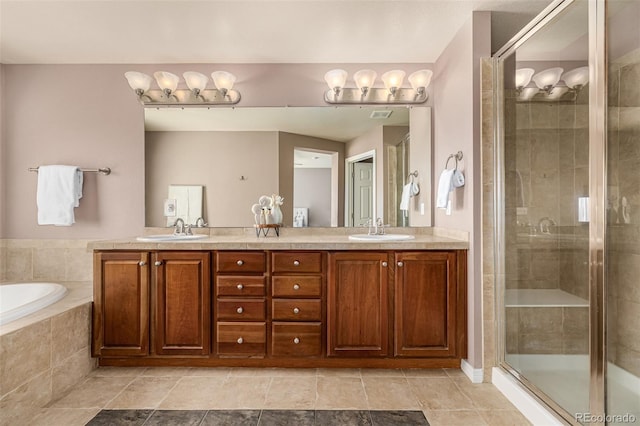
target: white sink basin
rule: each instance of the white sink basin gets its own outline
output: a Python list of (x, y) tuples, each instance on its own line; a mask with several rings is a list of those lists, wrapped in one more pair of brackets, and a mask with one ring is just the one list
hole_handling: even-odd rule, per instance
[(161, 242), (184, 241), (190, 241), (204, 239), (210, 236), (203, 234), (187, 235), (179, 234), (181, 235), (171, 234), (161, 234), (159, 235), (152, 235), (137, 237), (136, 240), (144, 242)]
[(399, 234), (370, 235), (368, 234), (356, 234), (354, 235), (349, 235), (349, 240), (362, 241), (396, 241), (411, 240), (416, 238), (413, 235)]

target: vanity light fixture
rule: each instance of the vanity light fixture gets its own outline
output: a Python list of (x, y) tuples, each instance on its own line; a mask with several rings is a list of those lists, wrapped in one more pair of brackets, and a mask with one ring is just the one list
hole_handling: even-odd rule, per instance
[(547, 92), (550, 93), (552, 88), (557, 85), (564, 70), (558, 67), (547, 69), (533, 75), (532, 79), (538, 88)]
[(177, 75), (164, 71), (158, 71), (153, 74), (159, 89), (150, 89), (153, 79), (148, 75), (134, 71), (124, 73), (130, 86), (137, 95), (140, 102), (146, 106), (169, 107), (181, 107), (223, 105), (236, 105), (241, 99), (239, 91), (232, 89), (237, 77), (227, 71), (216, 71), (211, 74), (216, 89), (206, 89), (210, 79), (205, 75), (198, 72), (188, 71), (183, 74), (184, 80), (188, 89), (177, 89), (180, 79)]
[(432, 71), (426, 69), (417, 71), (410, 75), (409, 80), (413, 88), (411, 89), (402, 87), (406, 73), (402, 70), (394, 70), (386, 72), (381, 77), (386, 88), (374, 88), (377, 75), (376, 71), (369, 69), (358, 70), (353, 77), (356, 88), (346, 88), (348, 73), (342, 69), (334, 69), (327, 72), (324, 77), (329, 89), (324, 95), (325, 102), (332, 104), (417, 104), (424, 103), (428, 97), (426, 89), (430, 83)]
[(557, 67), (546, 69), (537, 73), (531, 68), (525, 68), (517, 69), (515, 75), (515, 82), (517, 97), (517, 101), (541, 101), (545, 102), (554, 101), (575, 101), (578, 93), (589, 81), (589, 71), (587, 66), (582, 66), (569, 71), (563, 74), (563, 68)]

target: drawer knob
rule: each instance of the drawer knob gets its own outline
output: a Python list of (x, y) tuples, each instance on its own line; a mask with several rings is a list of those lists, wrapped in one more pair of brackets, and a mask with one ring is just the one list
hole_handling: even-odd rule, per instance
[(400, 267), (404, 266), (403, 265), (403, 262), (399, 261), (398, 263), (397, 261), (397, 266)]
[(243, 284), (239, 283), (238, 283), (236, 287), (237, 287), (238, 290), (242, 290), (244, 288)]
[(242, 307), (238, 307), (236, 310), (236, 311), (238, 314), (242, 314), (244, 310), (243, 309)]
[(155, 261), (154, 264), (156, 266), (160, 266), (164, 263), (161, 261)]
[(240, 337), (237, 339), (237, 343), (239, 344), (242, 344), (244, 341), (242, 337)]
[(245, 263), (244, 262), (243, 260), (239, 260), (235, 263), (239, 266), (241, 266)]
[(293, 343), (295, 344), (299, 344), (300, 343), (300, 339), (297, 337), (293, 339)]
[(382, 264), (383, 267), (387, 267), (388, 265), (389, 264), (385, 261), (383, 261)]
[(294, 260), (293, 263), (294, 266), (299, 266), (300, 264), (301, 263), (297, 260)]
[(294, 284), (293, 287), (294, 290), (298, 290), (300, 289), (300, 285), (298, 284)]
[(298, 314), (300, 311), (300, 309), (296, 307), (296, 308), (293, 309), (293, 313), (296, 314)]
[(145, 261), (141, 261), (137, 264), (140, 266), (145, 266), (146, 264), (146, 262)]

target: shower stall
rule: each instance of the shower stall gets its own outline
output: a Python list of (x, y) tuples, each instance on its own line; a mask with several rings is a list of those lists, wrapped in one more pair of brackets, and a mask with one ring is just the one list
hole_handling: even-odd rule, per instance
[(493, 57), (494, 71), (496, 134), (494, 179), (495, 245), (499, 365), (568, 424), (617, 424), (640, 422), (640, 0), (557, 0)]

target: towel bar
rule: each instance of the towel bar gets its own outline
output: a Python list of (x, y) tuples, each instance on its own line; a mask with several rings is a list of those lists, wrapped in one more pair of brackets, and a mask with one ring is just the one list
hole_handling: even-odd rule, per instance
[[(81, 168), (79, 169), (83, 172), (99, 173), (104, 175), (108, 175), (111, 173), (111, 169), (107, 167), (105, 168), (89, 169)], [(28, 171), (34, 172), (38, 172), (39, 167), (36, 167), (32, 168), (28, 168)]]

